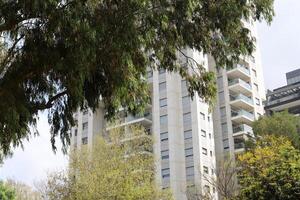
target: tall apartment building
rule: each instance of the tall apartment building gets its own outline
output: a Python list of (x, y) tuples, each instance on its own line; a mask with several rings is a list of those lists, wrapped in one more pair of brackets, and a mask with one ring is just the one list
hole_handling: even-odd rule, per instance
[[(152, 104), (149, 105), (145, 115), (137, 117), (124, 115), (119, 126), (124, 126), (136, 123), (142, 124), (153, 136), (154, 140), (154, 154), (156, 158), (156, 179), (158, 184), (163, 188), (170, 188), (176, 200), (187, 200), (186, 193), (188, 186), (194, 186), (199, 190), (203, 192), (210, 191), (215, 200), (217, 197), (217, 191), (205, 180), (204, 176), (215, 176), (214, 171), (216, 167), (215, 156), (214, 136), (212, 115), (209, 111), (209, 106), (196, 95), (191, 101), (187, 88), (186, 81), (182, 79), (180, 75), (175, 73), (169, 73), (161, 70), (159, 71), (149, 71), (148, 76), (148, 80), (151, 91)], [(72, 133), (71, 146), (76, 147), (83, 144), (90, 145), (93, 141), (94, 134), (104, 133), (110, 129), (104, 118), (104, 111), (101, 107), (95, 112), (87, 111), (75, 113), (79, 126), (72, 128)], [(198, 52), (191, 50), (185, 50), (186, 54), (208, 67), (207, 57)], [(183, 64), (187, 59), (180, 58)], [(122, 110), (120, 114), (122, 117)]]
[[(218, 87), (217, 101), (213, 111), (214, 131), (217, 160), (218, 164), (224, 162), (224, 158), (229, 159), (234, 162), (236, 153), (244, 151), (245, 146), (244, 141), (253, 137), (253, 133), (251, 125), (254, 120), (257, 119), (264, 114), (264, 110), (262, 102), (265, 100), (265, 91), (259, 49), (258, 45), (256, 45), (256, 51), (249, 57), (241, 58), (238, 63), (231, 67), (217, 69), (213, 59), (209, 57), (209, 66), (210, 70), (215, 71), (217, 75), (217, 89)], [(256, 26), (247, 24), (248, 28), (251, 30), (253, 35), (257, 38)]]
[(287, 73), (286, 74), (287, 85), (267, 92), (267, 99), (265, 103), (265, 107), (266, 113), (270, 115), (274, 112), (279, 112), (284, 110), (288, 110), (288, 112), (296, 115), (300, 115), (300, 69), (298, 69)]

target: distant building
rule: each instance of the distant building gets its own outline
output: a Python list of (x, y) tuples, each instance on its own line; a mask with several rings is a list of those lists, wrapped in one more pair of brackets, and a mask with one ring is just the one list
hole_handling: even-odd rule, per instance
[(274, 112), (279, 112), (284, 110), (288, 110), (288, 112), (294, 114), (299, 115), (300, 113), (300, 69), (298, 69), (293, 71), (286, 73), (287, 85), (267, 92), (267, 99), (265, 103), (265, 109), (267, 114), (269, 115), (273, 113)]

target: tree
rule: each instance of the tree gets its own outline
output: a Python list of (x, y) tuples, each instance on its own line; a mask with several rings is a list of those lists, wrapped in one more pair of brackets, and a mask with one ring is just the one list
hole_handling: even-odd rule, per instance
[[(70, 159), (70, 166), (65, 172), (55, 173), (50, 175), (46, 183), (42, 188), (44, 196), (46, 196), (51, 200), (68, 200), (75, 199), (82, 200), (86, 199), (93, 200), (109, 200), (113, 199), (124, 200), (138, 200), (142, 199), (149, 200), (171, 200), (171, 195), (167, 192), (163, 192), (155, 185), (155, 174), (154, 161), (152, 152), (152, 139), (146, 134), (144, 130), (139, 127), (131, 127), (130, 135), (124, 133), (123, 129), (117, 128), (110, 132), (109, 143), (102, 138), (97, 138), (92, 148), (82, 147), (74, 152)], [(129, 130), (126, 127), (126, 132)]]
[[(4, 52), (0, 60), (0, 151), (6, 154), (10, 151), (11, 147), (21, 145), (24, 138), (29, 138), (30, 126), (35, 126), (39, 111), (47, 110), (51, 127), (52, 145), (55, 150), (55, 138), (58, 134), (62, 141), (64, 151), (69, 143), (69, 128), (75, 124), (72, 114), (79, 106), (82, 110), (86, 106), (95, 109), (101, 100), (107, 111), (107, 118), (114, 116), (120, 106), (134, 114), (142, 112), (149, 99), (147, 84), (144, 78), (148, 67), (155, 69), (166, 69), (171, 72), (179, 72), (183, 78), (187, 80), (191, 95), (198, 94), (209, 103), (217, 92), (213, 72), (206, 72), (201, 63), (197, 63), (186, 55), (182, 49), (191, 48), (213, 56), (218, 66), (232, 65), (243, 55), (250, 55), (255, 48), (254, 39), (248, 28), (244, 27), (244, 21), (249, 22), (259, 20), (271, 21), (273, 14), (273, 0), (250, 0), (246, 1), (234, 0), (181, 0), (122, 0), (118, 1), (108, 0), (52, 0), (12, 1), (0, 0), (0, 35), (4, 43), (1, 47)], [(177, 60), (178, 54), (184, 55), (195, 72), (191, 74), (187, 73), (186, 68), (179, 65)]]
[(8, 186), (2, 181), (0, 181), (0, 199), (3, 200), (14, 200), (16, 199), (15, 192), (12, 188)]
[(300, 126), (300, 120), (299, 116), (297, 116), (290, 114), (286, 111), (282, 112), (276, 112), (271, 116), (266, 116), (262, 117), (253, 123), (253, 130), (255, 135), (261, 136), (268, 135), (285, 136), (289, 138), (292, 142), (292, 143), (296, 148), (300, 149), (300, 139), (299, 134), (300, 134), (299, 130)]
[(11, 188), (15, 191), (16, 200), (42, 200), (42, 198), (40, 194), (27, 184), (10, 179), (9, 179), (7, 180), (6, 180), (5, 184)]
[(277, 199), (294, 200), (300, 198), (300, 152), (292, 146), (291, 142), (284, 136), (267, 135), (260, 140), (258, 140), (255, 148), (238, 156), (239, 163), (241, 170), (239, 173), (239, 183), (241, 187), (240, 194), (240, 198), (246, 200), (260, 200)]

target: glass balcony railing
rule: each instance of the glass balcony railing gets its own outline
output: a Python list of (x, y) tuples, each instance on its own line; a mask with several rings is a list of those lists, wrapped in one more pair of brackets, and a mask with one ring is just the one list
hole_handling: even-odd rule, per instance
[(251, 85), (250, 84), (246, 82), (241, 79), (234, 79), (232, 80), (228, 80), (228, 84), (229, 86), (237, 84), (240, 84), (246, 88), (250, 90), (252, 89)]
[(253, 105), (253, 99), (242, 94), (237, 94), (239, 95), (230, 95), (230, 101), (241, 100), (243, 100), (252, 105)]
[(241, 149), (245, 148), (245, 144), (242, 142), (238, 143), (235, 143), (234, 146), (235, 149)]
[(252, 132), (252, 127), (249, 127), (251, 126), (244, 124), (240, 124), (242, 125), (233, 126), (233, 133), (243, 132), (252, 133), (253, 131)]
[(241, 116), (245, 116), (253, 120), (254, 120), (254, 115), (251, 113), (245, 110), (241, 109), (242, 110), (239, 110), (235, 111), (237, 110), (233, 110), (231, 111), (231, 115), (232, 117)]
[(235, 65), (233, 68), (229, 68), (228, 71), (235, 69), (238, 69), (246, 74), (250, 75), (250, 72), (249, 67), (248, 69), (245, 65), (241, 64), (239, 64)]

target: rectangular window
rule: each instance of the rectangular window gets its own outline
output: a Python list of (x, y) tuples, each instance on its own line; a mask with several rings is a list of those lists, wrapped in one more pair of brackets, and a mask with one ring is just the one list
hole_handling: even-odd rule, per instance
[(253, 74), (256, 78), (257, 77), (257, 73), (255, 69), (252, 69)]
[(205, 114), (201, 112), (200, 113), (201, 117), (204, 121), (205, 119)]
[(221, 118), (227, 117), (226, 116), (226, 108), (224, 107), (220, 107), (220, 112)]
[(88, 143), (88, 137), (84, 137), (83, 139), (82, 137), (82, 144), (84, 145)]
[(168, 168), (164, 168), (166, 169), (162, 169), (161, 174), (162, 172), (162, 178), (166, 178), (170, 177), (170, 169)]
[(201, 130), (201, 136), (206, 137), (206, 131), (205, 130)]
[(164, 98), (159, 100), (160, 107), (166, 107), (167, 105), (167, 98)]
[(223, 148), (225, 149), (229, 149), (229, 140), (228, 139), (224, 139), (223, 142)]
[(207, 149), (206, 148), (202, 148), (202, 153), (205, 155), (207, 155)]
[(192, 176), (194, 176), (194, 166), (189, 166), (191, 167), (186, 167), (186, 175), (187, 177)]
[(161, 116), (160, 117), (160, 125), (166, 125), (168, 121), (168, 116), (167, 115), (163, 115)]
[(163, 68), (159, 69), (159, 74), (163, 74), (167, 71)]
[(255, 101), (256, 105), (260, 105), (260, 99), (259, 98), (255, 98)]
[(88, 122), (86, 122), (82, 124), (82, 130), (84, 131), (88, 129)]
[(257, 92), (259, 91), (258, 85), (255, 83), (254, 82), (254, 86)]
[(162, 92), (160, 91), (165, 91), (166, 89), (166, 82), (163, 82), (159, 83), (159, 91)]
[(187, 130), (185, 131), (184, 132), (184, 138), (185, 140), (193, 138), (192, 137), (192, 130)]
[(185, 157), (188, 157), (193, 156), (193, 148), (189, 148), (185, 149)]
[(162, 132), (164, 133), (160, 133), (160, 137), (161, 141), (167, 141), (168, 139), (168, 132)]
[(209, 133), (209, 139), (211, 139), (211, 133)]
[(203, 171), (205, 174), (209, 174), (209, 170), (207, 166), (203, 166)]
[(208, 116), (208, 122), (210, 122), (210, 116)]
[(210, 153), (211, 158), (213, 154), (211, 150)]
[(228, 133), (228, 129), (227, 124), (228, 123), (224, 122), (221, 124), (222, 134), (225, 135)]
[(182, 98), (182, 103), (183, 107), (187, 106), (188, 104), (189, 106), (190, 100), (191, 97), (189, 96), (185, 96), (183, 97)]
[(74, 131), (74, 135), (77, 136), (78, 132), (78, 130), (76, 128)]
[(161, 158), (162, 160), (167, 159), (169, 159), (169, 150), (163, 150), (165, 151), (161, 151)]
[(220, 91), (222, 92), (219, 92), (219, 100), (220, 104), (224, 104), (225, 102), (225, 98), (224, 91)]
[(183, 123), (185, 124), (191, 122), (191, 112), (190, 112), (183, 114)]

